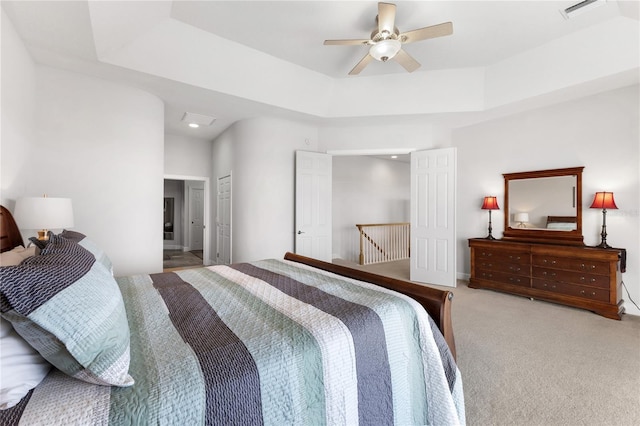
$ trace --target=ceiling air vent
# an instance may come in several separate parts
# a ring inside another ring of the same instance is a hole
[[[185,112],[182,118],[182,121],[187,123],[191,127],[196,128],[202,126],[210,126],[216,120],[215,117],[199,114],[189,112]]]
[[[565,9],[559,11],[565,19],[569,19],[573,17],[591,10],[606,4],[606,0],[584,0]]]

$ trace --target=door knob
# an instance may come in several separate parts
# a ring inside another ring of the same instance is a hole
[[[304,232],[299,230],[297,233],[299,235],[304,233]]]

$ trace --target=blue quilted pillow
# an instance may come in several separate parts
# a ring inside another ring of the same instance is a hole
[[[77,243],[58,235],[52,235],[50,241],[40,255],[25,260],[19,265],[0,268],[0,311],[3,317],[12,323],[16,331],[48,361],[66,374],[87,382],[104,385],[129,386],[135,382],[128,373],[130,358],[129,329],[122,296],[116,282],[107,269],[97,261],[93,254]]]
[[[98,246],[95,242],[86,237],[86,235],[76,231],[64,230],[60,235],[79,244],[93,254],[97,261],[102,264],[113,274],[112,262],[103,249]]]

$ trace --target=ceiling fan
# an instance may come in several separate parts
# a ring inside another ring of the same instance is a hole
[[[396,8],[395,4],[379,2],[378,7],[378,13],[377,18],[378,28],[374,29],[369,39],[325,40],[323,45],[365,45],[370,46],[369,52],[349,73],[349,75],[358,75],[373,59],[383,62],[393,59],[401,65],[409,72],[414,71],[421,66],[417,61],[402,49],[402,44],[404,44],[453,34],[453,23],[447,22],[402,33],[395,26]]]

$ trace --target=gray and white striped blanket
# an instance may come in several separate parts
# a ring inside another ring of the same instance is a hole
[[[17,406],[1,414],[1,424],[206,425],[452,425],[465,423],[464,404],[460,374],[439,332],[422,307],[410,298],[385,289],[284,260],[267,260],[258,262],[185,270],[177,272],[117,278],[125,302],[131,337],[131,358],[130,375],[136,380],[132,387],[108,387],[81,382],[55,370]]]

